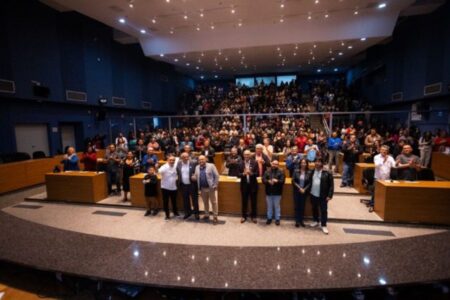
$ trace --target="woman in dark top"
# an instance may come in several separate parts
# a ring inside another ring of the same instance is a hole
[[[148,172],[145,176],[143,181],[145,190],[145,197],[147,209],[145,216],[147,216],[151,214],[155,216],[156,215],[158,214],[159,205],[157,197],[157,187],[158,183],[155,166],[151,166],[148,168]]]
[[[134,175],[136,174],[136,168],[140,166],[138,162],[135,158],[133,152],[129,151],[125,159],[122,164],[123,170],[123,181],[122,183],[123,187],[124,195],[123,201],[126,202],[127,200],[127,196],[130,189],[129,178]]]
[[[293,190],[293,195],[295,210],[295,219],[296,221],[295,226],[298,227],[300,226],[305,227],[303,221],[305,204],[307,196],[309,192],[310,186],[310,178],[309,174],[308,163],[306,159],[302,158],[299,163],[300,168],[295,170],[293,176],[292,180]]]

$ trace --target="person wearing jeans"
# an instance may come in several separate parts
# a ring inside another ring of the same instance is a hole
[[[280,226],[280,220],[281,212],[280,203],[282,194],[283,186],[285,182],[285,177],[283,171],[279,167],[279,162],[275,159],[271,164],[271,168],[266,171],[263,176],[262,180],[265,185],[266,198],[267,206],[267,219],[266,223],[267,225],[271,224],[273,218],[275,218],[275,224]]]
[[[311,188],[310,192],[313,211],[313,216],[314,222],[309,225],[312,227],[317,227],[319,224],[319,207],[320,209],[320,218],[321,228],[324,234],[328,234],[327,222],[328,214],[327,215],[328,202],[333,198],[334,187],[333,178],[332,174],[324,170],[323,169],[323,160],[319,158],[315,160],[315,168],[313,172],[310,172],[310,178]]]
[[[331,137],[328,138],[327,145],[329,158],[328,161],[328,171],[332,173],[333,173],[333,165],[337,166],[337,156],[340,149],[342,145],[342,140],[339,136],[338,138],[337,132],[333,132]]]
[[[343,149],[344,157],[343,161],[344,163],[343,167],[343,171],[341,187],[353,186],[353,171],[355,163],[359,160],[359,156],[362,152],[361,148],[356,139],[356,135],[351,135],[350,140],[343,145]]]
[[[170,197],[173,212],[174,216],[179,216],[177,208],[177,200],[176,202],[177,194],[177,169],[175,163],[176,159],[173,155],[169,155],[168,159],[166,164],[161,167],[158,171],[161,177],[161,188],[163,201],[163,205],[166,217],[165,216],[166,221],[170,219],[169,199]]]

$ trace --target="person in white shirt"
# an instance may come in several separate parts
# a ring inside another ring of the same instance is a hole
[[[169,201],[169,197],[172,205],[172,209],[174,216],[179,216],[177,208],[177,181],[178,177],[177,170],[175,162],[176,158],[172,155],[169,155],[168,159],[166,164],[159,168],[158,172],[161,177],[161,188],[163,201],[163,205],[166,216],[165,219],[170,220]]]
[[[389,180],[390,176],[391,168],[395,167],[395,161],[393,157],[389,155],[389,146],[383,145],[380,149],[380,154],[375,155],[374,159],[375,169],[374,180],[376,181],[377,179],[382,180]],[[373,191],[371,200],[369,204],[370,206],[370,212],[374,211],[373,210],[374,204],[374,197],[375,191]]]

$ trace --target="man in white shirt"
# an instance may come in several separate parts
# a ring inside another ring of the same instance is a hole
[[[161,177],[161,188],[163,201],[163,205],[166,216],[166,220],[170,220],[169,201],[169,197],[172,204],[172,209],[174,216],[179,216],[177,209],[177,200],[176,202],[177,194],[177,178],[178,180],[177,170],[175,162],[175,158],[173,155],[169,155],[168,159],[166,164],[159,168],[158,172]]]
[[[374,159],[375,169],[374,180],[376,181],[377,179],[382,180],[389,180],[390,176],[391,168],[395,167],[395,161],[393,157],[389,155],[389,146],[383,145],[380,149],[380,154],[375,155]],[[373,191],[372,196],[371,202],[369,203],[371,212],[373,211],[374,201],[374,197],[375,191]],[[374,185],[375,188],[375,182]]]

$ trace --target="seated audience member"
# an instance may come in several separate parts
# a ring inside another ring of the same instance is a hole
[[[64,156],[62,161],[61,162],[63,165],[63,170],[66,171],[76,171],[80,170],[78,163],[79,159],[76,152],[74,147],[69,147],[67,148],[67,152]]]
[[[97,171],[97,155],[94,149],[90,144],[85,151],[82,156],[81,161],[84,165],[84,170],[87,171]]]
[[[398,179],[402,180],[415,181],[417,178],[417,172],[421,169],[420,162],[420,158],[413,154],[412,153],[413,150],[411,145],[407,144],[403,146],[403,150],[401,154],[396,157],[396,166],[398,170]]]
[[[226,168],[228,168],[228,176],[238,177],[239,175],[239,167],[242,161],[242,159],[238,154],[237,148],[233,147],[232,149],[231,147],[231,152],[226,161]]]
[[[144,191],[146,203],[146,207],[147,209],[145,215],[146,216],[152,215],[155,216],[158,214],[159,209],[159,205],[157,195],[157,191],[158,191],[157,187],[158,181],[156,173],[156,170],[154,166],[149,166],[147,173],[144,177],[143,184],[144,182]]]
[[[267,208],[267,219],[266,224],[269,225],[271,224],[273,218],[275,218],[275,223],[277,226],[280,225],[281,210],[280,205],[282,194],[283,186],[285,182],[285,178],[284,173],[279,167],[279,162],[275,159],[271,164],[271,168],[267,169],[263,176],[262,181],[265,185],[265,189]]]

